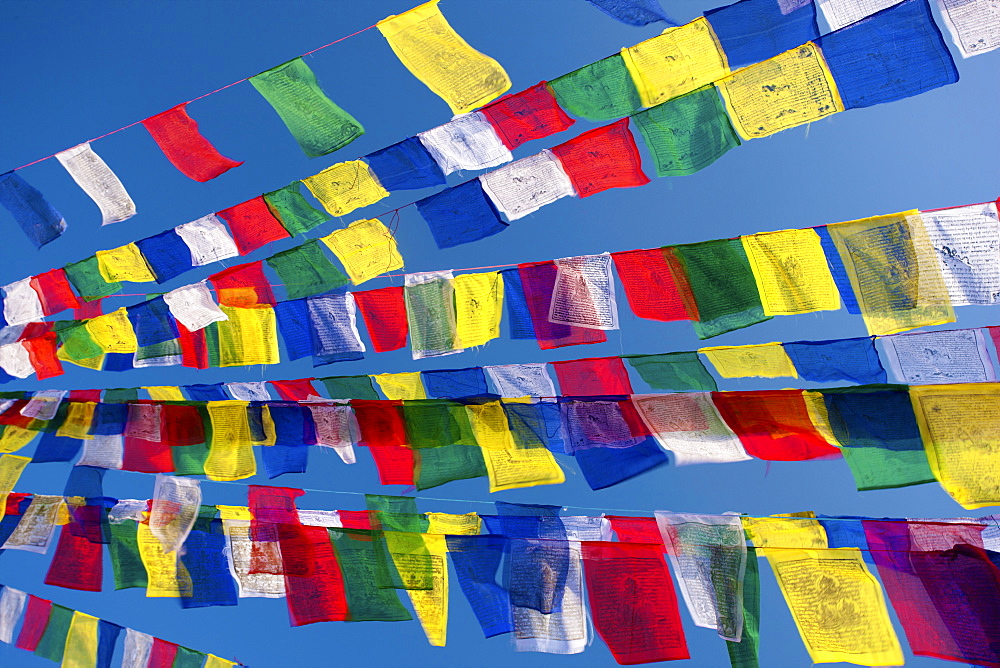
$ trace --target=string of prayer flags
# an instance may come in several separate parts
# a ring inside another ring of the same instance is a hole
[[[811,2],[789,2],[785,0],[750,0],[708,10],[705,15],[725,54],[730,68],[737,69],[756,63],[761,62],[819,37],[815,5]]]
[[[215,214],[226,221],[240,255],[245,255],[267,244],[290,236],[289,232],[283,227],[279,220],[275,218],[263,197],[261,196],[236,205],[220,211]]]
[[[444,249],[485,238],[501,232],[508,226],[500,217],[494,196],[488,194],[484,188],[485,182],[479,179],[473,179],[419,200],[415,203],[419,213],[427,223],[438,247]]]
[[[313,72],[301,58],[296,58],[252,77],[248,80],[274,109],[308,157],[319,157],[339,150],[363,134],[364,130],[360,123],[329,98],[320,87]]]
[[[621,54],[615,54],[552,80],[549,85],[560,107],[577,116],[594,121],[603,121],[612,120],[628,116],[641,109],[643,105]]]
[[[456,327],[456,315],[451,271],[405,275],[404,292],[412,354],[414,359],[451,354],[462,352],[461,343],[457,340]]]
[[[193,221],[178,226],[173,229],[182,239],[189,249],[193,266],[198,267],[240,255],[239,248],[224,224],[213,213]]]
[[[364,156],[363,159],[368,165],[375,178],[387,191],[391,192],[443,185],[446,181],[444,173],[431,154],[417,137],[409,137],[402,141]]]
[[[889,337],[882,337],[890,367],[898,381],[913,384],[989,382],[996,380],[996,373],[987,351],[982,330],[974,329],[953,330],[905,334]]]
[[[452,280],[456,318],[456,345],[466,348],[485,345],[489,341],[499,337],[504,295],[504,284],[502,275],[498,272],[481,273],[460,275]]]
[[[633,398],[633,403],[642,420],[661,447],[671,452],[673,464],[677,466],[704,463],[718,463],[750,460],[739,439],[722,419],[711,398],[711,394],[704,392],[687,392],[668,395],[638,395]]]
[[[390,195],[377,180],[366,163],[360,160],[355,160],[335,164],[319,173],[302,181],[313,195],[318,199],[329,213],[334,216],[343,216],[359,208],[366,207]]]
[[[928,0],[905,0],[890,8],[824,36],[816,42],[822,51],[845,109],[861,108],[903,99],[958,81],[958,71],[931,13]]]
[[[611,254],[618,277],[632,311],[638,317],[666,322],[691,319],[679,291],[680,289],[661,249],[646,249]]]
[[[391,286],[375,290],[361,291],[353,294],[366,325],[370,339],[376,352],[386,352],[399,349],[405,346],[409,329],[403,286]]]
[[[513,159],[509,149],[504,144],[494,128],[479,111],[457,116],[447,123],[417,134],[418,139],[431,155],[442,171],[446,175],[459,170],[472,170],[476,171],[498,166]]]
[[[819,236],[813,229],[800,229],[757,234],[740,237],[758,286],[765,315],[788,315],[823,310],[838,310],[840,305],[839,292],[828,266]]]
[[[954,314],[939,265],[917,210],[825,226],[843,263],[870,334],[881,336],[919,327],[954,322]]]
[[[543,81],[518,93],[505,96],[483,108],[480,112],[494,128],[501,140],[508,149],[513,150],[525,142],[546,137],[565,130],[575,122],[561,109],[547,83]]]
[[[320,248],[320,240],[314,240],[278,253],[266,259],[267,264],[277,273],[284,286],[288,299],[296,299],[329,291],[346,285],[350,280],[327,257]]]
[[[999,48],[1000,40],[997,36],[996,28],[1000,21],[1000,12],[995,5],[985,0],[978,0],[971,2],[959,0],[939,0],[938,5],[946,26],[951,34],[953,43],[958,47],[964,59]]]
[[[223,156],[199,131],[197,122],[189,116],[186,109],[187,103],[183,103],[161,113],[143,120],[142,124],[149,133],[168,160],[184,175],[199,182],[206,182],[244,163]]]
[[[294,181],[286,187],[262,195],[272,214],[288,232],[290,236],[304,234],[330,219],[328,214],[311,206],[301,193],[301,181]]]
[[[377,23],[377,27],[403,65],[417,78],[448,104],[454,114],[466,113],[495,99],[510,88],[511,82],[506,73],[497,61],[473,49],[449,24],[438,7],[438,0],[431,0],[402,14],[390,16]]]
[[[741,143],[714,86],[708,85],[672,99],[638,113],[632,117],[637,125],[654,160],[657,176],[677,176],[693,174],[710,165]]]
[[[763,62],[743,68],[716,82],[725,102],[730,118],[741,137],[745,140],[764,137],[789,128],[819,120],[845,109],[836,84],[821,50],[814,42],[807,43]]]
[[[901,0],[870,0],[863,4],[857,3],[852,0],[817,0],[820,9],[823,13],[826,21],[830,27],[834,31],[855,23],[869,16],[899,3]]]
[[[874,337],[863,337],[828,341],[810,341],[786,342],[781,345],[793,363],[798,375],[805,380],[816,382],[829,382],[843,380],[860,384],[885,383],[887,377],[874,343]]]
[[[102,215],[102,226],[126,220],[136,214],[135,204],[116,175],[91,148],[89,143],[84,143],[56,154],[56,158],[80,187],[97,205]]]
[[[649,183],[648,177],[642,172],[639,152],[628,126],[629,118],[623,118],[617,122],[585,132],[577,137],[552,148],[552,152],[556,157],[572,183],[577,196],[586,197],[611,188],[634,187]]]
[[[766,378],[789,377],[798,378],[795,366],[780,342],[740,346],[722,346],[702,348],[698,351],[709,359],[720,376],[724,378],[759,377]]]
[[[320,239],[340,260],[354,284],[360,284],[377,276],[403,267],[403,259],[398,250],[395,238],[380,220],[375,219],[353,221],[347,228],[335,231]]]
[[[25,234],[37,249],[59,237],[66,230],[66,220],[45,199],[42,193],[29,184],[14,171],[0,175],[0,202],[12,215]]]
[[[921,219],[940,262],[941,268],[952,305],[991,305],[1000,302],[1000,274],[996,270],[1000,257],[1000,215],[994,202],[982,204],[951,208],[930,212],[921,212]]]
[[[678,25],[664,15],[658,0],[587,0],[594,6],[609,16],[629,25],[641,26],[660,21],[666,22],[670,26]]]
[[[801,390],[767,390],[751,392],[712,392],[713,402],[727,426],[736,433],[748,454],[761,459],[777,461],[799,461],[840,456],[839,448],[828,443],[821,435],[810,418],[806,403]]]
[[[569,325],[552,322],[550,318],[554,301],[553,296],[559,270],[554,261],[519,265],[518,270],[525,297],[525,302],[533,325],[534,335],[541,349],[546,350],[565,346],[605,342],[606,336],[601,329]],[[596,308],[590,312],[596,316]],[[570,302],[563,307],[574,303]]]
[[[721,48],[709,22],[702,16],[684,25],[668,28],[658,36],[622,50],[622,56],[639,93],[643,106],[651,107],[720,79],[730,72],[725,53]]]

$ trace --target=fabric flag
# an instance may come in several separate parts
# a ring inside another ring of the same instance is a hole
[[[252,476],[256,471],[256,464],[251,443],[251,434],[246,410],[247,402],[232,400],[228,401],[209,401],[206,406],[212,429],[209,455],[204,464],[206,476],[212,480],[236,480]]]
[[[408,330],[407,314],[403,287],[393,286],[379,289],[353,293],[365,322],[370,339],[376,352],[386,352],[405,347]]]
[[[748,454],[761,459],[776,461],[799,461],[840,456],[840,450],[828,443],[817,431],[810,418],[801,390],[764,390],[748,392],[712,392],[713,402],[727,426],[737,434]]]
[[[150,531],[161,544],[165,552],[178,552],[194,526],[201,503],[202,497],[199,480],[191,478],[180,478],[172,476],[157,475],[149,520]]]
[[[880,383],[886,382],[886,374],[875,346],[873,337],[863,337],[826,341],[806,341],[788,342],[781,344],[794,365],[799,376],[805,380],[816,382],[827,382],[843,380],[859,384]]]
[[[121,284],[117,282],[107,282],[102,276],[100,271],[97,257],[93,255],[88,258],[78,262],[66,264],[63,268],[70,283],[83,300],[90,302],[121,292],[122,288]]]
[[[52,608],[52,602],[29,594],[24,618],[15,646],[20,649],[35,651],[42,637],[49,619]]]
[[[391,589],[380,588],[376,585],[377,567],[376,542],[372,531],[337,528],[329,528],[328,532],[343,576],[349,621],[406,621],[412,619],[409,613],[402,605],[396,593]]]
[[[30,284],[38,296],[44,316],[49,316],[67,309],[74,309],[79,307],[80,303],[74,292],[65,272],[62,268],[50,270],[41,274],[31,277]]]
[[[163,298],[169,309],[172,316],[184,327],[190,332],[201,330],[213,322],[223,321],[227,317],[218,307],[205,283],[201,282],[183,286],[165,294]]]
[[[420,372],[407,372],[405,373],[392,373],[380,374],[372,376],[384,395],[391,400],[410,400],[427,399],[426,394],[420,378]]]
[[[135,353],[138,348],[138,343],[130,321],[127,316],[127,308],[121,308],[113,312],[86,321],[85,327],[93,339],[102,350],[107,353]]]
[[[513,398],[526,396],[545,397],[556,397],[556,391],[551,379],[548,375],[545,363],[535,364],[501,365],[483,367],[490,378],[497,393],[503,397]]]
[[[584,401],[572,402],[563,407],[574,412],[568,416],[569,440],[566,445],[567,452],[574,452],[578,464],[589,486],[595,490],[606,488],[668,463],[668,457],[649,432],[629,400],[619,401]]]
[[[51,542],[57,520],[63,510],[65,502],[64,497],[35,494],[16,528],[2,545],[2,549],[8,549],[21,550],[38,554],[45,554]],[[3,459],[7,459],[13,455],[5,455]]]
[[[136,631],[128,627],[126,630],[126,635],[123,652],[122,663],[123,668],[145,668],[148,664],[153,644],[153,638],[147,634]]]
[[[559,106],[547,83],[543,81],[516,94],[505,96],[483,108],[480,113],[491,123],[506,147],[513,150],[525,142],[546,137],[564,130],[571,126],[574,122]]]
[[[483,190],[489,197],[496,209],[504,213],[510,221],[519,219],[563,197],[574,195],[573,185],[559,161],[555,159],[550,151],[544,150],[539,153],[517,161],[478,177]]]
[[[745,140],[764,137],[789,128],[819,120],[844,109],[836,84],[820,48],[814,42],[809,42],[763,62],[741,69],[718,81],[717,85],[725,101],[730,118],[741,137]]]
[[[134,242],[157,283],[163,283],[182,274],[193,267],[193,260],[187,245],[174,228],[156,235]]]
[[[511,87],[510,79],[497,61],[475,50],[450,26],[438,7],[438,0],[433,0],[399,15],[392,15],[377,23],[377,27],[403,65],[417,78],[446,102],[455,114],[466,113],[495,99]]]
[[[275,110],[307,156],[317,157],[329,154],[345,146],[363,134],[364,130],[361,124],[324,94],[313,72],[300,57],[249,78],[255,88]]]
[[[557,612],[544,613],[529,607],[513,605],[515,651],[531,651],[558,654],[574,654],[583,652],[588,642],[588,631],[583,596],[583,573],[580,542],[568,541],[568,566],[561,594],[561,609]]]
[[[226,227],[215,214],[210,214],[191,222],[180,225],[174,229],[188,247],[194,267],[202,266],[240,255],[239,249]]]
[[[864,3],[858,3],[853,0],[816,0],[830,29],[835,31],[854,23],[880,11],[897,4],[902,0],[869,0]]]
[[[58,604],[52,604],[49,617],[43,633],[34,651],[36,655],[61,664],[66,644],[66,640],[72,620],[74,611]]]
[[[815,5],[808,0],[747,0],[706,11],[705,15],[725,54],[730,68],[737,69],[766,60],[819,37]]]
[[[110,250],[100,250],[96,252],[99,270],[105,281],[111,283],[119,281],[142,282],[151,282],[157,280],[135,242],[124,246]]]
[[[271,385],[283,401],[290,402],[296,402],[312,400],[320,398],[317,391],[312,383],[313,378],[302,378],[304,379],[274,381],[270,381]],[[266,399],[252,399],[259,400],[270,401],[269,397]]]
[[[607,357],[555,362],[551,363],[559,383],[560,391],[563,396],[629,395],[633,393],[627,372],[620,357]]]
[[[513,159],[509,149],[503,143],[497,132],[480,112],[457,115],[451,122],[417,134],[417,138],[429,152],[445,175],[460,170],[471,170],[476,171],[498,166]]]
[[[88,142],[56,154],[55,156],[82,190],[97,204],[102,215],[102,226],[126,220],[136,214],[136,207],[119,179],[100,157],[91,148]]]
[[[742,587],[746,565],[746,542],[740,516],[710,516],[656,511],[655,516],[662,540],[672,565],[688,610],[697,626],[716,629],[720,637],[731,642],[740,642],[743,631],[743,610]]]
[[[356,322],[356,305],[352,293],[340,293],[313,297],[307,299],[312,343],[313,366],[317,366],[339,361],[356,360],[363,359],[366,348],[360,337]]]
[[[952,305],[990,305],[1000,303],[1000,275],[994,270],[1000,258],[1000,221],[996,204],[992,202],[929,212],[921,212],[921,217],[940,263]]]
[[[495,196],[487,193],[484,187],[485,182],[480,179],[473,179],[417,201],[416,206],[418,211],[427,223],[439,248],[443,249],[478,240],[506,230],[507,224],[500,219]],[[509,185],[502,180],[497,183]],[[537,179],[542,175],[537,175],[531,178]]]
[[[161,113],[143,120],[142,123],[169,161],[187,177],[200,182],[208,181],[243,163],[223,156],[199,131],[197,122],[189,116],[186,110],[187,103],[183,103]]]
[[[655,160],[657,176],[673,176],[690,175],[712,164],[730,150],[740,145],[741,141],[736,133],[714,86],[708,85],[672,99],[636,114],[633,118]]]
[[[509,594],[497,580],[501,562],[509,540],[500,535],[446,535],[447,547],[459,583],[486,638],[513,632],[513,618]]]
[[[628,69],[621,55],[615,55],[595,62],[553,80],[549,84],[560,106],[575,115],[594,121],[607,121],[631,115],[643,106]]]
[[[464,369],[421,371],[421,377],[428,397],[435,398],[477,397],[490,394],[484,370],[480,367],[472,367]]]
[[[780,343],[772,343],[741,346],[723,346],[702,348],[697,351],[705,355],[711,362],[721,377],[726,378],[759,377],[767,378],[786,377],[798,377],[794,365]]]
[[[314,402],[308,404],[315,427],[317,446],[332,448],[345,464],[352,464],[356,462],[353,446],[358,439],[358,428],[352,412],[349,406],[323,404]]]
[[[638,317],[662,321],[688,320],[690,318],[680,294],[680,290],[661,249],[647,249],[612,253],[616,271],[633,313]]]
[[[617,304],[611,272],[611,256],[607,252],[599,255],[580,256],[555,260],[557,271],[553,288],[548,316],[548,321],[553,324],[602,330],[618,330],[618,319]]]
[[[759,293],[748,258],[740,240],[717,240],[672,247],[668,251],[668,262],[675,257],[675,276],[683,274],[690,286],[697,307],[698,319],[693,325],[700,340],[762,322],[771,318],[764,313]]]
[[[284,345],[284,355],[287,360],[295,360],[310,356],[313,348],[313,344],[307,299],[299,299],[279,302],[275,307],[275,311],[280,337]]]
[[[90,615],[74,610],[66,638],[62,664],[62,668],[93,668],[97,667],[98,655],[99,619]]]
[[[0,202],[11,214],[34,245],[39,248],[59,237],[66,228],[66,223],[62,216],[47,202],[41,192],[30,185],[15,172],[15,171],[0,175]]]
[[[503,309],[504,291],[504,283],[501,274],[497,272],[465,274],[452,279],[456,316],[455,345],[467,348],[485,345],[489,341],[500,336],[499,328]]]
[[[3,296],[3,318],[9,327],[24,325],[30,322],[43,320],[44,314],[43,307],[38,294],[31,286],[31,278],[25,278],[9,284],[2,286]]]
[[[277,301],[271,288],[270,282],[264,274],[261,261],[257,261],[233,266],[210,276],[207,280],[211,281],[218,295],[218,304],[224,307],[249,308],[261,308],[275,305]]]
[[[406,589],[408,595],[430,645],[442,647],[446,644],[448,609],[448,586],[447,545],[444,535],[420,535],[423,548],[427,552],[426,563],[414,565],[417,571],[429,570],[430,589]],[[403,564],[413,564],[412,559],[415,555],[403,553]],[[391,537],[394,533],[398,535],[406,535],[399,532],[390,532],[386,537]],[[395,560],[398,555],[392,555]]]
[[[403,259],[398,250],[395,238],[390,230],[378,219],[353,221],[346,229],[337,230],[320,239],[337,257],[345,268],[353,283],[357,285],[377,276],[403,267]]]
[[[174,662],[178,657],[179,645],[169,642],[159,638],[153,638],[149,659],[148,668],[173,668]]]
[[[452,354],[462,352],[456,333],[456,315],[451,271],[416,274],[407,274],[405,278],[405,299],[413,359]]]
[[[490,483],[490,492],[551,484],[560,484],[565,481],[565,475],[550,451],[542,447],[520,447],[514,443],[502,405],[498,402],[488,402],[484,404],[466,406],[476,440],[482,450]]]
[[[165,299],[161,296],[126,308],[127,314],[137,338],[137,342],[140,347],[152,346],[176,339],[180,335]]]
[[[657,390],[669,390],[677,392],[690,391],[714,391],[718,389],[715,381],[696,352],[679,352],[655,355],[638,355],[624,356],[628,363],[651,388]]]
[[[951,35],[953,43],[958,47],[964,58],[966,58],[993,50],[1000,47],[1000,8],[988,0],[938,0],[938,6]]]
[[[549,318],[554,302],[553,296],[559,270],[554,261],[519,265],[518,270],[524,292],[527,309],[530,315],[536,339],[543,350],[567,346],[604,342],[607,336],[599,329],[552,323]],[[595,316],[597,311],[591,311]]]
[[[228,319],[217,324],[219,344],[220,366],[243,366],[257,364],[277,364],[280,360],[277,335],[277,326],[274,309],[266,306],[258,308],[221,307]]]
[[[990,356],[986,349],[985,340],[982,330],[960,329],[931,332],[903,334],[880,338],[886,350],[890,367],[898,381],[913,384],[965,383],[995,381],[996,375]]]
[[[240,255],[245,255],[273,241],[289,237],[289,233],[272,214],[263,197],[261,196],[222,210],[217,213],[228,225]]]
[[[916,210],[831,225],[827,229],[844,265],[870,334],[882,336],[918,327],[954,322],[955,318],[941,271],[919,214]]]
[[[444,173],[431,154],[417,137],[409,137],[402,141],[364,156],[363,159],[368,165],[375,178],[385,190],[391,192],[443,185],[446,181]]]
[[[905,0],[891,8],[817,39],[845,109],[860,108],[903,99],[958,81],[958,71],[932,15],[927,0]]]
[[[285,288],[288,299],[297,299],[332,290],[346,285],[349,279],[327,257],[322,251],[318,240],[311,240],[299,246],[275,254],[266,259],[269,266],[277,273]]]
[[[0,367],[9,376],[19,378],[26,378],[34,372],[27,350],[21,343],[15,342],[16,343],[7,344],[0,346]]]
[[[55,552],[45,577],[46,584],[84,591],[101,591],[103,575],[103,551],[101,545],[107,541],[103,535],[102,525],[104,509],[96,505],[74,506],[70,505],[70,523],[64,525],[61,531]]]
[[[622,56],[639,93],[643,106],[651,107],[720,79],[729,73],[727,60],[709,23],[704,17],[700,17],[687,24],[677,27],[667,28],[661,35],[622,50]]]
[[[580,197],[586,197],[611,188],[634,187],[649,183],[648,177],[642,172],[639,152],[628,126],[630,119],[624,118],[617,122],[585,132],[577,137],[554,147],[552,151],[571,181],[576,194]]]
[[[722,419],[707,392],[686,392],[682,393],[659,395],[637,395],[632,398],[633,403],[646,426],[660,445],[672,453],[673,464],[677,466],[702,463],[716,463],[751,460],[738,438]]]
[[[678,25],[664,14],[658,0],[587,0],[593,5],[607,15],[629,25],[641,26],[660,21],[672,26]]]
[[[330,219],[330,215],[311,206],[301,193],[301,181],[295,181],[285,187],[263,195],[265,201],[273,216],[279,220],[291,236],[304,234]]]
[[[581,546],[588,600],[596,631],[607,644],[618,663],[624,665],[690,658],[670,577],[660,546],[637,543],[583,542]]]
[[[8,586],[3,586],[0,595],[0,643],[13,644],[13,632],[24,608],[28,595],[24,592]]]
[[[839,292],[827,264],[819,237],[813,229],[800,229],[758,234],[740,237],[758,286],[765,315],[788,315],[823,310],[836,310],[840,308]]]
[[[377,180],[366,163],[359,160],[354,160],[336,164],[315,175],[302,180],[311,193],[318,199],[329,213],[334,216],[343,216],[359,208],[366,207],[390,195]]]

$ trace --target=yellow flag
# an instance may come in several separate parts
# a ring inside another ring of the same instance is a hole
[[[6,454],[0,457],[0,521],[5,516],[6,504],[6,500],[27,464],[32,460],[29,457]]]
[[[346,229],[337,230],[320,239],[340,260],[353,283],[357,285],[386,272],[402,268],[404,264],[403,259],[398,251],[396,241],[389,229],[377,219],[354,221]]]
[[[976,383],[972,384],[910,386],[910,396],[931,470],[948,494],[965,508],[972,509],[1000,504],[1000,383]]]
[[[481,527],[481,519],[477,513],[457,514],[452,514],[436,512],[425,513],[429,523],[426,533],[431,534],[456,535],[476,535],[480,533]]]
[[[316,175],[301,180],[310,191],[323,205],[328,212],[335,216],[343,216],[355,210],[372,204],[390,195],[380,184],[370,170],[367,164],[359,160],[334,164]]]
[[[256,473],[256,464],[251,442],[251,433],[246,410],[249,402],[233,400],[207,402],[206,407],[211,421],[212,431],[210,450],[204,464],[205,475],[213,480],[236,480],[250,477]]]
[[[156,279],[140,250],[134,242],[115,249],[96,251],[99,271],[106,282],[128,281],[133,282],[152,282]]]
[[[140,556],[147,573],[147,597],[190,597],[192,593],[192,583],[187,569],[179,560],[177,551],[165,553],[161,543],[152,533],[147,523],[138,522],[137,540]]]
[[[276,429],[268,405],[263,405],[261,413],[262,432],[264,436],[262,440],[258,441],[253,441],[253,445],[266,446],[273,446],[276,442]]]
[[[824,310],[837,310],[840,306],[839,293],[828,265],[818,234],[813,229],[800,229],[757,234],[741,238],[759,290],[765,316],[786,315]]]
[[[833,549],[776,549],[767,551],[767,556],[783,595],[813,663],[846,662],[866,666],[901,666],[904,662],[902,650],[889,616],[882,589],[865,564],[859,549],[849,547]]]
[[[375,380],[386,397],[391,400],[418,400],[427,398],[419,372],[407,372],[403,373],[391,373],[381,374],[370,376]]]
[[[40,432],[36,430],[23,428],[12,425],[8,425],[3,428],[2,436],[0,434],[0,453],[12,453],[18,451],[30,443]]]
[[[230,668],[240,665],[232,661],[227,660],[217,656],[209,654],[202,668]]]
[[[249,521],[254,519],[254,518],[248,507],[242,506],[217,505],[221,520],[236,520]]]
[[[842,446],[834,433],[830,422],[829,413],[822,393],[814,391],[803,391],[803,396],[810,420],[817,431],[829,444],[839,447]]]
[[[57,349],[57,358],[63,361],[85,368],[93,370],[101,370],[105,357],[103,353],[101,355],[84,359],[75,359],[70,357],[66,351],[66,347],[61,347]]]
[[[448,611],[448,569],[446,561],[447,545],[444,535],[433,535],[423,534],[423,546],[429,554],[432,588],[428,590],[410,589],[406,590],[430,645],[443,647],[446,643]],[[386,532],[387,536],[394,532]]]
[[[93,402],[83,402],[75,401],[70,403],[65,419],[56,432],[56,436],[84,440],[92,440],[93,436],[89,432],[97,404]]]
[[[97,658],[99,623],[99,618],[74,610],[68,633],[67,633],[61,668],[96,668]]]
[[[828,548],[828,540],[825,530],[810,510],[806,512],[776,515],[771,517],[741,517],[744,530],[763,556],[772,552],[766,548],[775,548],[778,553],[787,548],[808,549]]]
[[[276,317],[272,307],[255,308],[244,308],[219,306],[229,319],[217,324],[220,363],[221,367],[261,364],[275,364],[280,361],[276,325]]]
[[[497,61],[475,50],[462,39],[448,23],[437,6],[437,0],[433,0],[399,15],[390,16],[376,24],[396,55],[407,69],[436,94],[446,101],[454,114],[465,113],[484,105],[500,96],[511,87],[511,82],[504,70]]]
[[[87,320],[85,326],[91,337],[106,353],[135,353],[138,349],[138,344],[134,330],[128,318],[126,309],[124,307],[110,313]]]
[[[793,363],[780,343],[771,343],[740,346],[722,346],[701,348],[698,352],[704,354],[711,362],[721,377],[728,378],[755,377],[773,378],[780,377],[798,377]]]
[[[173,386],[144,386],[143,388],[149,393],[151,400],[158,401],[185,401],[186,399],[179,387]]]
[[[622,56],[642,101],[643,106],[651,107],[715,81],[729,74],[728,61],[707,19],[700,17],[687,24],[677,27],[668,28],[658,36],[622,50]]]
[[[764,137],[786,129],[814,121],[844,110],[836,85],[820,49],[816,44],[810,42],[765,61],[740,69],[717,83],[725,102],[733,125],[743,139],[750,139]]]
[[[488,273],[459,275],[452,280],[456,313],[456,347],[466,348],[483,345],[489,341],[499,337],[500,323],[503,309],[504,285],[503,279],[498,271]]]
[[[492,492],[510,489],[550,484],[559,484],[565,481],[564,473],[549,450],[540,446],[523,447],[515,443],[502,405],[498,400],[477,405],[467,405],[466,409],[476,440],[482,451]]]
[[[843,263],[870,335],[883,336],[919,327],[954,322],[955,318],[939,260],[927,234],[918,211],[910,211],[829,225],[827,229]]]

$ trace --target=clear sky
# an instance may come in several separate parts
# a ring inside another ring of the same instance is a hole
[[[407,272],[469,268],[690,242],[843,221],[915,208],[928,209],[993,200],[1000,192],[996,53],[958,62],[961,82],[907,100],[846,113],[743,145],[695,176],[657,179],[647,158],[648,186],[556,202],[485,241],[441,251],[413,207],[401,210],[397,235]],[[43,157],[261,71],[411,7],[416,0],[262,2],[258,0],[95,2],[6,0],[0,30],[4,93],[0,109],[0,172]],[[190,181],[169,164],[140,126],[92,144],[127,186],[140,212],[127,222],[101,228],[97,209],[54,159],[21,171],[67,217],[69,231],[38,252],[2,212],[1,285],[167,229],[315,174],[335,162],[355,158],[449,120],[449,107],[407,72],[375,29],[307,57],[328,94],[363,123],[367,134],[332,156],[308,160],[263,98],[246,82],[191,105],[188,110],[223,154],[247,163],[206,184]],[[42,585],[50,556],[10,551],[0,556],[0,582],[180,644],[259,666],[352,665],[604,666],[614,661],[599,638],[583,655],[514,654],[506,636],[485,640],[456,582],[452,582],[448,647],[429,648],[418,623],[319,624],[290,629],[283,600],[242,599],[238,607],[182,610],[174,599],[146,599],[142,590],[115,591],[108,561],[103,594],[78,592]],[[590,491],[572,460],[564,457],[567,484],[488,494],[485,479],[457,482],[427,491],[420,505],[421,510],[490,513],[493,500],[569,505],[568,514],[739,511],[756,515],[807,510],[828,514],[904,517],[951,517],[967,514],[936,485],[858,493],[844,461],[735,464],[662,469],[600,492]],[[503,63],[517,91],[585,65],[659,33],[663,24],[637,28],[618,23],[579,0],[443,0],[440,8],[469,43]],[[266,368],[137,370],[116,374],[73,369],[52,381],[13,383],[18,389],[126,387],[406,371],[697,349],[701,344],[688,323],[658,323],[634,318],[620,293],[621,328],[603,344],[541,352],[534,342],[501,339],[461,355],[413,362],[407,349],[313,370],[307,359]],[[364,492],[395,494],[400,487],[380,487],[369,454],[359,449],[358,464],[346,467],[331,452],[313,452],[308,473],[282,476],[272,484],[313,489],[298,501],[301,508],[362,509]],[[781,318],[716,338],[709,345],[865,336],[862,319],[840,311]],[[762,563],[762,665],[800,666],[809,660],[768,568]],[[695,628],[683,610],[692,666],[728,666],[724,643],[710,630]],[[69,464],[29,465],[16,491],[61,494]],[[105,479],[105,493],[120,498],[150,498],[153,476],[111,471]],[[315,235],[407,204],[431,191],[404,191],[317,230]],[[245,485],[204,483],[204,503],[246,504]],[[713,0],[670,0],[669,12],[682,23],[717,5]],[[958,308],[958,327],[1000,324],[996,309]],[[565,133],[519,147],[514,157],[529,155],[593,127],[580,120]],[[50,665],[28,653],[0,644],[0,665]],[[790,385],[783,381],[724,381],[721,389],[755,389]],[[300,242],[285,239],[246,258],[254,261]],[[214,269],[189,272],[164,286],[168,289],[203,278]],[[141,299],[136,296],[105,300],[107,307],[125,306]],[[930,659],[909,659],[909,665],[932,665]],[[385,277],[363,287],[390,285]],[[452,185],[470,177],[454,173]]]

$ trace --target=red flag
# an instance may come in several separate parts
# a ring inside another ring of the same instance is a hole
[[[158,638],[153,638],[153,641],[146,668],[172,668],[178,649],[178,645]]]
[[[564,130],[575,123],[559,106],[547,83],[543,82],[515,94],[504,96],[480,110],[507,148],[512,150],[528,141],[545,137]]]
[[[58,268],[32,277],[29,284],[37,294],[41,303],[44,315],[49,316],[67,309],[80,308],[80,302],[75,293],[62,268]]]
[[[46,628],[51,611],[52,603],[48,600],[39,598],[29,594],[22,627],[15,644],[17,648],[29,651],[35,650]]]
[[[224,219],[228,225],[240,255],[245,255],[271,242],[292,236],[271,212],[263,196],[255,198],[217,212],[218,216]]]
[[[212,275],[208,279],[217,291],[219,304],[223,306],[243,308],[251,308],[263,305],[275,305],[276,299],[270,284],[263,272],[261,260],[234,266]]]
[[[39,381],[52,377],[59,376],[64,373],[61,362],[57,356],[57,335],[51,331],[38,336],[22,341],[22,345],[28,353],[29,361],[35,372]]]
[[[103,566],[102,532],[101,525],[103,510],[100,506],[87,506],[74,507],[71,512],[71,523],[62,527],[56,550],[45,578],[45,584],[83,591],[99,592],[102,588]]]
[[[712,399],[726,424],[736,433],[748,454],[760,459],[776,461],[798,461],[841,456],[840,449],[829,444],[818,432],[810,419],[801,390],[767,390],[752,391],[712,392]]]
[[[618,274],[633,313],[640,318],[662,321],[692,320],[687,310],[666,258],[661,249],[645,249],[611,254]]]
[[[204,328],[193,332],[186,329],[182,323],[176,322],[179,334],[178,339],[181,347],[182,357],[182,366],[190,368],[203,369],[209,368],[208,351]]]
[[[287,603],[292,627],[327,621],[347,621],[348,611],[342,576],[326,527],[302,525],[304,537],[310,549],[304,550],[302,546],[282,543],[282,559],[286,569],[285,580]],[[289,574],[288,570],[296,569],[300,565],[305,566],[306,559],[313,572],[309,577],[297,577]]]
[[[624,118],[612,124],[588,131],[569,141],[555,147],[551,150],[558,158],[579,196],[586,197],[613,188],[642,186],[650,181],[641,168],[641,159],[635,142],[628,125],[630,119]]]
[[[171,163],[186,176],[200,182],[208,181],[243,163],[222,156],[206,138],[200,134],[197,123],[186,113],[186,102],[166,111],[146,119],[142,123]]]
[[[353,294],[366,326],[376,352],[386,352],[403,348],[406,344],[408,329],[403,287],[395,286],[374,290],[355,292]]]
[[[662,538],[655,518],[649,517],[615,516],[606,516],[617,536],[619,542],[628,543],[644,543],[656,545],[662,547]]]
[[[562,396],[629,395],[633,393],[628,374],[620,357],[605,357],[555,362],[551,362],[556,374]]]
[[[311,396],[314,398],[320,395],[318,391],[314,388],[311,381],[316,380],[313,378],[305,378],[296,380],[269,381],[278,393],[282,400],[295,402],[308,400]]]

